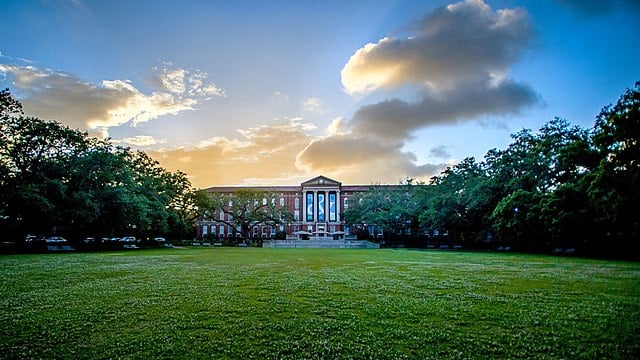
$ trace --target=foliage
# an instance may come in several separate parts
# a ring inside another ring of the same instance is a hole
[[[143,152],[113,146],[108,140],[99,140],[55,122],[24,116],[19,102],[12,98],[7,89],[0,92],[0,110],[0,194],[0,234],[10,240],[23,239],[27,232],[45,235],[58,234],[77,239],[83,236],[134,236],[181,235],[191,231],[195,209],[196,195],[184,173],[169,173]]]
[[[276,202],[276,193],[268,191],[245,189],[241,189],[230,194],[218,193],[214,193],[210,195],[209,201],[202,204],[204,217],[215,220],[228,226],[232,229],[234,239],[239,234],[244,239],[250,239],[253,229],[262,226],[268,226],[275,227],[281,224],[293,221],[293,215],[285,208],[279,206]],[[223,213],[221,218],[219,213]]]
[[[365,222],[383,227],[386,231],[397,232],[403,229],[393,222],[397,219],[412,219],[417,228],[428,233],[448,233],[448,241],[472,248],[510,247],[522,251],[548,251],[558,248],[570,248],[592,254],[611,254],[639,257],[640,190],[640,81],[633,89],[628,89],[614,106],[606,106],[597,117],[594,127],[590,130],[575,126],[560,117],[549,121],[536,132],[526,128],[512,135],[513,142],[504,150],[490,149],[481,162],[470,157],[434,176],[429,185],[418,185],[410,193],[374,187],[345,213],[347,223],[354,224]]]
[[[0,272],[3,276],[0,316],[0,350],[3,358],[80,358],[353,359],[459,359],[463,358],[608,359],[636,359],[640,351],[640,264],[634,263],[485,252],[429,252],[382,250],[210,248],[206,249],[164,249],[106,254],[94,253],[0,256]]]
[[[355,196],[351,200],[352,206],[344,212],[345,223],[353,225],[356,224],[375,225],[383,229],[383,231],[389,235],[399,235],[407,233],[417,234],[419,226],[419,221],[418,217],[421,210],[420,204],[416,200],[415,192],[419,188],[421,184],[414,184],[412,179],[409,179],[397,186],[390,187],[376,186],[371,186],[368,191]]]
[[[590,200],[594,205],[594,211],[599,224],[614,241],[622,241],[616,245],[624,248],[633,247],[638,248],[637,240],[640,236],[639,230],[640,222],[640,156],[640,81],[633,89],[628,89],[614,106],[606,106],[598,116],[593,131],[593,141],[599,160],[596,167],[587,178],[586,188]]]

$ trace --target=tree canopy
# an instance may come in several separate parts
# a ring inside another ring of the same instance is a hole
[[[465,159],[432,178],[428,185],[418,185],[409,193],[394,188],[366,193],[346,214],[348,224],[371,223],[393,230],[389,225],[401,214],[415,212],[412,216],[419,219],[418,230],[421,234],[447,233],[449,238],[440,240],[477,248],[489,248],[500,245],[522,251],[547,251],[558,248],[570,248],[593,254],[623,254],[637,257],[640,216],[640,81],[631,89],[627,89],[615,105],[603,107],[591,130],[572,125],[566,119],[556,118],[548,122],[536,132],[529,129],[523,129],[512,135],[513,142],[504,149],[490,149],[479,163],[473,158]],[[403,208],[411,203],[411,210]],[[400,213],[391,209],[403,209]]]
[[[20,103],[13,98],[8,90],[1,90],[0,98],[0,236],[12,239],[22,239],[26,233],[47,235],[59,234],[74,238],[85,236],[181,236],[193,231],[194,214],[198,211],[194,205],[195,191],[184,173],[172,173],[160,167],[158,163],[143,152],[115,146],[108,140],[99,140],[75,129],[71,129],[56,122],[25,116]]]
[[[253,229],[263,225],[275,227],[281,224],[293,221],[293,215],[285,208],[280,206],[276,201],[276,193],[269,191],[246,189],[241,189],[231,194],[215,193],[208,196],[208,201],[201,205],[205,218],[214,219],[219,223],[224,224],[230,227],[234,239],[239,235],[245,240],[250,239]]]

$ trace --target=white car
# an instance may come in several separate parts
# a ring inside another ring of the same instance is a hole
[[[155,241],[160,245],[167,248],[172,248],[173,246],[174,245],[166,241],[166,239],[162,237],[157,237],[153,239]]]
[[[50,237],[46,239],[46,243],[57,243],[61,244],[62,243],[66,243],[67,241],[67,240],[61,237]]]

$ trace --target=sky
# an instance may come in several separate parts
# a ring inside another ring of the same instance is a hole
[[[565,118],[572,124],[592,128],[596,115],[640,79],[640,1],[542,0],[537,1],[505,0],[427,1],[423,0],[341,1],[256,1],[0,0],[0,88],[9,88],[28,115],[59,122],[101,138],[111,138],[114,144],[144,150],[169,171],[184,171],[196,188],[226,185],[293,185],[322,174],[346,184],[396,183],[409,178],[425,181],[468,156],[481,160],[489,149],[504,149],[511,141],[510,135],[524,128],[536,130],[555,117]]]

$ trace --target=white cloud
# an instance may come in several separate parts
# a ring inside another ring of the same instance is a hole
[[[339,135],[343,135],[349,131],[346,118],[340,117],[333,119],[327,129],[327,132],[329,136]]]
[[[122,144],[134,146],[139,147],[144,147],[154,145],[164,144],[168,141],[165,139],[157,139],[151,136],[145,135],[138,135],[136,136],[123,138],[118,140],[115,139],[111,141],[116,144]]]
[[[384,37],[376,43],[366,44],[352,55],[341,72],[344,91],[353,95],[362,96],[383,87],[391,92],[402,86],[404,91],[415,91],[414,101],[393,98],[360,107],[350,120],[340,118],[333,120],[327,130],[327,136],[313,141],[298,154],[295,164],[304,171],[341,176],[359,174],[366,178],[387,181],[407,176],[425,179],[444,169],[448,164],[418,164],[416,154],[402,150],[417,130],[435,124],[453,124],[481,119],[486,116],[501,116],[517,114],[524,109],[540,102],[539,97],[530,86],[508,78],[508,71],[527,48],[535,34],[525,9],[505,9],[494,11],[481,0],[467,0],[437,9],[409,27],[410,35],[405,38]],[[444,160],[448,153],[444,147],[434,147],[430,154]]]
[[[487,79],[489,73],[502,73],[512,65],[526,48],[534,34],[529,18],[525,10],[520,8],[500,10],[495,12],[481,0],[468,0],[437,9],[410,28],[413,34],[403,39],[386,37],[375,43],[369,43],[354,53],[342,70],[342,83],[346,92],[350,94],[368,93],[380,87],[394,87],[406,84],[426,85],[433,90],[450,89],[460,83]]]
[[[288,102],[290,100],[290,96],[289,96],[286,94],[279,91],[275,91],[273,95],[274,99],[278,99],[284,102]]]
[[[302,108],[302,112],[308,114],[323,114],[324,112],[324,107],[322,102],[319,98],[315,97],[311,97],[302,101],[301,104]]]
[[[206,83],[206,74],[198,71],[194,72],[178,68],[153,68],[157,73],[155,77],[160,88],[147,94],[140,91],[128,80],[105,80],[97,84],[84,81],[73,74],[30,66],[21,66],[0,64],[0,72],[12,78],[13,83],[25,96],[21,101],[27,114],[50,120],[56,120],[72,127],[84,130],[99,130],[103,132],[108,128],[129,123],[134,126],[141,123],[150,121],[165,115],[175,115],[184,111],[194,110],[197,104],[214,96],[225,96],[224,90],[211,83]]]

